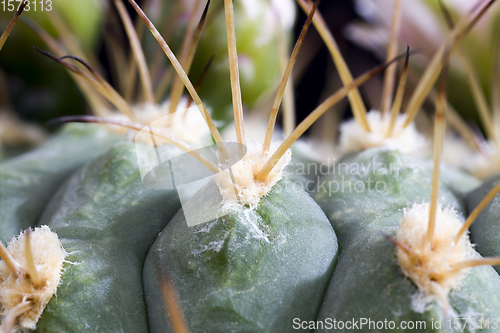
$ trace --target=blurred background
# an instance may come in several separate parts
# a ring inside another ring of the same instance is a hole
[[[9,108],[26,121],[42,124],[58,116],[90,113],[91,109],[80,89],[65,69],[36,51],[33,46],[49,52],[53,52],[29,25],[37,24],[70,52],[69,40],[75,41],[82,49],[87,61],[122,94],[127,88],[130,103],[141,103],[142,93],[137,75],[127,76],[123,74],[132,53],[128,39],[113,1],[99,0],[42,0],[50,2],[52,10],[44,9],[25,11],[0,53],[0,78],[1,84],[0,107]],[[281,35],[290,51],[306,19],[306,15],[293,0],[235,0],[236,24],[244,100],[247,112],[267,104],[263,101],[274,92],[281,73],[276,39]],[[329,1],[323,0],[319,7],[354,77],[359,75],[384,60],[391,19],[393,0],[349,0]],[[231,102],[222,6],[222,0],[211,2],[210,8],[190,75],[193,82],[197,81],[210,57],[214,55],[214,60],[199,88],[202,99],[208,103],[217,119],[225,123],[230,121]],[[329,94],[339,88],[341,84],[329,53],[315,28],[311,26],[293,73],[297,123],[301,120]],[[400,51],[404,50],[407,44],[421,52],[410,60],[416,74],[420,73],[449,31],[436,0],[403,0]],[[500,27],[498,8],[494,8],[464,42],[464,48],[473,65],[489,104],[495,96],[493,83],[499,72],[495,68]],[[138,1],[162,32],[176,54],[180,54],[184,35],[195,0],[173,1],[143,0]],[[127,1],[123,1],[135,25],[150,67],[153,83],[157,91],[157,103],[167,99],[172,76],[168,62],[158,46]],[[450,102],[470,123],[479,124],[477,113],[462,66],[457,59],[453,59],[448,89]],[[368,108],[379,108],[383,76],[381,75],[359,88]],[[461,17],[474,5],[475,1],[463,0],[444,1],[455,19]],[[0,30],[3,31],[14,13],[6,8],[7,0],[0,2]],[[336,117],[350,118],[350,107],[344,102],[335,107]],[[277,32],[274,20],[278,20],[284,32]],[[335,132],[336,126],[316,130]],[[132,86],[126,84],[126,77],[134,80]],[[426,104],[425,109],[432,113],[433,105]],[[415,84],[410,81],[408,91]],[[198,14],[203,10],[203,3]]]

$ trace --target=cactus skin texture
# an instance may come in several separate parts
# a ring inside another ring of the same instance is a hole
[[[470,228],[471,238],[472,242],[476,244],[475,248],[482,256],[489,257],[496,257],[500,256],[500,196],[497,194],[493,200],[486,206],[473,223]],[[482,199],[498,182],[500,178],[500,175],[497,174],[486,180],[480,187],[469,192],[465,198],[465,202],[469,211],[472,211],[479,203]],[[500,266],[495,266],[496,271],[500,274]]]
[[[54,196],[41,219],[41,224],[47,224],[58,234],[63,246],[69,254],[67,258],[71,263],[66,264],[57,296],[50,301],[37,327],[37,332],[148,332],[147,316],[142,284],[142,268],[148,250],[159,233],[180,208],[180,202],[176,190],[152,190],[143,185],[138,168],[134,143],[120,143],[82,168],[67,181]]]
[[[395,329],[384,329],[383,332],[406,332],[398,327],[402,321],[426,321],[426,332],[446,332],[445,322],[448,319],[436,303],[431,303],[418,314],[414,309],[411,298],[418,294],[418,288],[404,276],[398,264],[395,245],[384,238],[383,234],[394,236],[397,230],[405,208],[415,202],[429,201],[432,172],[432,163],[414,159],[397,152],[372,149],[349,158],[348,170],[344,167],[341,172],[322,179],[329,181],[340,181],[363,182],[368,190],[368,180],[375,182],[380,181],[386,183],[386,189],[383,193],[363,191],[329,193],[324,191],[316,193],[314,197],[328,216],[339,238],[339,244],[342,250],[318,318],[323,321],[327,318],[334,318],[340,321],[347,321],[353,318],[368,318],[374,321],[394,321],[396,325]],[[459,289],[452,291],[449,296],[452,308],[460,318],[473,311],[478,315],[493,319],[500,314],[500,278],[490,265],[472,269],[462,282]],[[444,181],[439,194],[443,205],[453,205],[458,212],[464,213],[464,205],[453,193]],[[399,167],[397,172],[378,174],[383,169],[376,169],[361,175],[352,174],[355,167],[372,165],[382,163],[388,166],[395,162]],[[375,328],[364,325],[358,332],[377,332]],[[441,329],[432,329],[432,322],[441,320],[442,325]],[[477,332],[495,332],[490,325],[490,329],[477,330]],[[342,329],[318,331],[345,332]],[[462,329],[451,332],[470,332]]]
[[[172,332],[169,320],[161,294],[163,275],[167,273],[179,295],[180,305],[191,332],[292,332],[292,319],[298,317],[311,320],[315,319],[336,262],[338,247],[335,233],[323,212],[304,191],[290,191],[292,184],[283,179],[276,184],[268,195],[262,198],[257,208],[253,210],[243,207],[215,220],[189,228],[181,209],[161,234],[149,252],[145,265],[144,274],[145,288],[151,332]],[[204,205],[209,205],[203,198],[220,197],[219,188],[211,182],[191,200],[203,200]]]
[[[57,189],[74,171],[93,158],[104,152],[115,143],[119,141],[119,137],[112,135],[102,126],[92,125],[68,124],[53,137],[38,148],[27,153],[0,163],[0,221],[0,239],[5,242],[9,240],[23,229],[36,224],[48,202]]]

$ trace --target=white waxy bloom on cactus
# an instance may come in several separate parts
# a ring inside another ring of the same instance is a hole
[[[430,58],[446,38],[447,26],[436,2],[420,0],[404,0],[402,4],[402,23],[399,38],[400,43],[409,43],[415,48],[423,48],[423,53]],[[393,7],[394,0],[356,0],[356,10],[367,22],[355,22],[348,25],[345,31],[346,36],[362,47],[376,52],[383,57],[389,40],[391,26],[392,12],[386,9]],[[485,18],[478,23],[475,30],[471,33],[483,47],[487,47],[491,43],[488,39],[490,35],[488,30],[493,29],[495,20],[498,16],[498,11],[494,9],[485,14]],[[479,1],[461,0],[442,1],[445,6],[458,13],[460,17],[464,15],[476,6]],[[416,63],[421,60],[415,59]]]

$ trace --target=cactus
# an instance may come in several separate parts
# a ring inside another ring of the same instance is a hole
[[[179,138],[187,129],[140,118],[141,111],[120,96],[92,70],[87,72],[63,59],[51,57],[88,82],[126,114],[127,120],[108,117],[77,117],[70,120],[120,125],[137,132],[134,142],[100,124],[67,124],[59,133],[37,149],[0,164],[0,215],[5,222],[0,234],[7,241],[21,229],[42,226],[21,234],[0,251],[0,303],[3,314],[1,330],[34,330],[40,332],[184,332],[290,332],[295,330],[344,331],[326,327],[329,318],[339,321],[368,318],[377,325],[358,328],[363,332],[386,331],[403,332],[402,321],[419,321],[426,324],[425,332],[445,332],[454,318],[468,316],[476,320],[500,320],[500,277],[493,267],[500,259],[481,256],[498,256],[491,229],[496,206],[494,179],[475,190],[479,183],[474,177],[440,164],[444,130],[446,68],[449,61],[448,49],[453,49],[487,8],[484,4],[476,14],[467,16],[456,25],[448,40],[449,47],[439,51],[411,99],[405,115],[400,115],[410,52],[397,57],[353,80],[317,10],[319,1],[298,0],[308,17],[277,92],[263,144],[251,142],[245,134],[232,1],[224,0],[236,137],[236,143],[224,142],[193,84],[161,35],[134,0],[129,0],[168,56],[197,106],[211,133],[215,145],[197,150]],[[317,107],[282,143],[272,141],[274,124],[295,59],[311,23],[317,27],[328,46],[345,85]],[[341,125],[343,157],[317,185],[313,197],[291,182],[311,180],[288,175],[293,143],[333,105],[348,96],[356,120]],[[405,56],[405,67],[391,107],[367,113],[356,87]],[[415,153],[428,143],[411,124],[427,93],[440,74],[442,78],[436,105],[433,161]],[[196,171],[197,162],[215,175],[194,194],[188,201],[181,201],[174,185],[176,169],[185,176]],[[469,332],[475,329],[451,326],[450,332]],[[493,322],[477,331],[497,332]],[[55,262],[49,279],[46,273],[47,262]],[[179,158],[186,152],[198,161]],[[384,320],[395,327],[377,327]],[[184,161],[175,167],[164,161]],[[485,205],[487,210],[472,223]],[[472,224],[470,238],[465,230]],[[160,156],[164,162],[149,159]],[[471,243],[477,243],[477,253]]]
[[[95,125],[85,126],[78,124],[70,124],[38,148],[15,158],[7,160],[0,165],[0,182],[2,189],[0,196],[0,215],[3,221],[0,234],[2,240],[6,241],[18,234],[20,230],[36,224],[50,198],[61,184],[75,171],[86,163],[99,155],[121,139],[112,135],[104,129]]]
[[[169,279],[177,291],[182,309],[190,330],[212,332],[239,330],[251,332],[266,332],[287,331],[293,318],[298,317],[314,321],[335,264],[338,248],[335,234],[324,214],[305,192],[289,190],[293,185],[285,180],[280,180],[266,197],[261,199],[256,209],[243,207],[216,219],[194,227],[188,227],[181,210],[169,223],[150,249],[144,268],[144,283],[151,332],[175,332],[169,322],[168,308],[158,290],[162,290]],[[220,196],[218,188],[213,183],[191,198],[201,205],[207,206],[206,198]]]

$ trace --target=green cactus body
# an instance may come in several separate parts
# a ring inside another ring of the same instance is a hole
[[[53,198],[41,219],[41,224],[46,224],[58,234],[63,246],[69,254],[57,296],[50,301],[37,327],[37,332],[148,332],[147,316],[142,284],[142,268],[148,250],[161,230],[180,208],[180,202],[176,190],[153,190],[143,185],[138,167],[134,144],[130,143],[120,143],[85,166],[66,182]]]
[[[471,240],[476,244],[476,249],[482,256],[489,257],[496,257],[500,256],[500,211],[499,207],[500,203],[500,196],[496,195],[494,199],[487,205],[479,215],[471,226],[470,229]],[[471,211],[475,208],[486,194],[497,184],[500,177],[495,175],[486,180],[481,186],[471,192],[464,198],[468,209]],[[500,267],[495,266],[495,268],[500,274]]]
[[[182,210],[177,214],[160,235],[151,249],[146,260],[144,272],[145,288],[151,332],[172,331],[166,309],[161,294],[164,278],[169,277],[178,293],[181,307],[191,332],[287,332],[291,330],[292,319],[298,316],[313,320],[316,316],[335,264],[338,250],[336,236],[324,213],[304,191],[290,191],[292,184],[285,180],[280,180],[268,195],[262,198],[256,210],[244,207],[216,219],[193,227],[188,227]],[[222,202],[218,188],[213,182],[192,197],[206,207],[214,202]]]
[[[297,187],[301,187],[308,192],[313,192],[315,185],[318,180],[319,176],[322,171],[321,168],[328,169],[328,164],[322,162],[319,156],[315,156],[310,145],[302,142],[297,142],[291,147],[292,153],[291,162],[285,167],[285,177],[289,180],[295,183]]]
[[[441,169],[441,182],[453,192],[460,200],[464,201],[467,194],[474,189],[481,185],[481,181],[474,177],[464,172],[442,164]],[[468,206],[466,207],[469,212],[471,211]]]
[[[318,318],[319,322],[330,318],[346,322],[353,319],[365,318],[375,322],[394,321],[394,328],[385,326],[382,331],[405,332],[399,325],[404,321],[420,321],[426,325],[425,332],[446,332],[446,317],[437,304],[432,303],[426,307],[414,300],[418,294],[418,289],[413,282],[404,276],[398,264],[395,245],[383,237],[384,234],[394,236],[399,227],[403,213],[403,209],[416,202],[428,201],[432,174],[432,163],[413,159],[398,152],[376,149],[371,149],[350,158],[341,172],[321,180],[327,183],[344,182],[344,191],[331,192],[321,191],[315,194],[315,198],[329,218],[339,238],[339,244],[342,251]],[[461,283],[460,288],[451,292],[449,296],[451,307],[461,317],[474,312],[476,321],[482,317],[492,319],[500,313],[499,297],[490,295],[500,295],[500,279],[490,265],[473,269]],[[440,197],[444,206],[451,205],[460,212],[464,212],[463,205],[445,183],[441,186]],[[377,327],[365,325],[358,330],[364,332],[377,332]],[[377,164],[380,166],[364,174],[361,170]],[[345,191],[349,180],[352,184],[353,191]],[[346,327],[338,328],[330,331],[340,332],[347,331]],[[385,183],[383,194],[374,187],[378,181],[380,191]],[[359,190],[364,185],[364,191],[354,191],[356,182]],[[436,321],[441,322],[441,329],[436,328]],[[367,188],[372,181],[372,192]],[[495,331],[491,325],[490,330],[483,330],[490,332]]]
[[[6,160],[0,163],[0,219],[2,223],[0,229],[0,238],[4,241],[10,240],[14,236],[18,234],[20,230],[36,224],[51,196],[70,174],[85,163],[108,149],[120,139],[112,135],[104,128],[94,125],[71,124],[65,126],[58,134],[38,148],[15,158]]]

